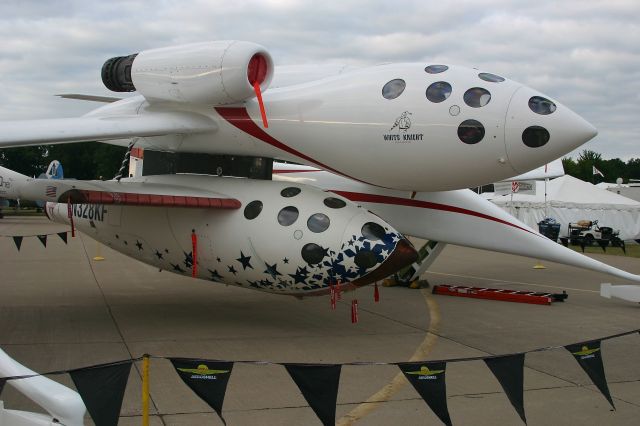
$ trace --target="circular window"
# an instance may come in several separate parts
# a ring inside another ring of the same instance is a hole
[[[310,264],[317,264],[321,262],[324,257],[325,252],[322,247],[314,243],[309,243],[302,247],[301,254],[304,261]]]
[[[458,128],[458,136],[463,143],[470,144],[475,144],[481,141],[485,134],[485,130],[483,126],[479,121],[470,119],[472,120],[466,120],[461,123]]]
[[[337,209],[342,208],[346,206],[346,202],[340,199],[333,197],[329,197],[324,199],[324,205],[330,208]]]
[[[245,218],[250,220],[254,219],[259,215],[262,210],[263,206],[262,202],[258,200],[256,200],[251,202],[246,206],[244,210],[244,214]]]
[[[355,255],[354,260],[355,263],[358,267],[366,269],[370,268],[374,266],[378,263],[376,256],[372,251],[368,250],[361,250]]]
[[[401,79],[394,79],[385,84],[382,90],[382,96],[387,99],[394,99],[398,97],[402,94],[405,89],[406,85],[405,81]]]
[[[278,221],[280,225],[284,226],[288,226],[294,223],[297,219],[299,215],[299,212],[297,208],[293,206],[287,206],[280,211],[278,215]]]
[[[481,73],[477,76],[481,79],[488,82],[502,82],[506,80],[504,78],[494,74],[488,73]]]
[[[324,232],[328,228],[330,224],[330,220],[328,216],[324,214],[320,213],[316,213],[309,217],[307,224],[308,228],[313,232],[318,233]]]
[[[544,128],[540,126],[531,126],[524,130],[522,135],[522,139],[525,145],[529,147],[534,148],[540,147],[546,144],[550,140],[550,135],[548,131]]]
[[[439,103],[445,100],[451,95],[452,89],[451,85],[449,83],[442,81],[433,83],[427,88],[426,92],[426,96],[428,100],[435,103]]]
[[[297,195],[301,192],[301,189],[296,187],[286,187],[288,188],[284,188],[281,192],[281,196],[284,197],[288,198],[293,197]]]
[[[444,65],[430,65],[425,68],[425,72],[429,73],[430,74],[436,74],[441,73],[447,70],[448,70],[448,66]]]
[[[482,107],[488,104],[491,98],[490,92],[482,88],[476,87],[470,89],[466,91],[463,98],[464,98],[465,103],[469,106],[476,108]]]
[[[551,101],[543,97],[538,96],[530,97],[528,104],[530,109],[534,112],[538,114],[544,115],[548,115],[552,113],[556,110],[556,105]]]
[[[386,234],[384,228],[380,225],[376,223],[372,222],[366,222],[362,227],[361,232],[364,237],[369,240],[382,240]]]

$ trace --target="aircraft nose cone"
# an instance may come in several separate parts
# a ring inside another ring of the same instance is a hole
[[[418,254],[413,245],[406,238],[402,238],[397,243],[395,248],[380,266],[368,274],[354,281],[353,284],[357,286],[363,286],[386,278],[403,268],[412,264],[418,259]]]
[[[597,130],[591,124],[567,107],[552,99],[530,88],[523,86],[514,93],[509,105],[505,121],[505,144],[509,162],[518,175],[545,164],[562,156],[582,145],[597,135]]]

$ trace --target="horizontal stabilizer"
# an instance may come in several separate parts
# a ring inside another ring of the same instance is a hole
[[[68,99],[80,100],[97,102],[106,103],[112,103],[117,101],[122,100],[122,98],[106,96],[89,95],[79,94],[58,94],[54,95],[61,98]]]
[[[120,115],[96,117],[91,116],[71,118],[7,121],[0,121],[0,148],[47,144],[127,139],[135,137],[142,137],[159,136],[173,134],[189,134],[213,131],[217,129],[216,123],[209,118],[199,114],[179,112],[153,113],[141,115]]]

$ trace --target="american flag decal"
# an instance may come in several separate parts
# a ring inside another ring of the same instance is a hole
[[[57,191],[57,187],[53,186],[47,186],[45,190],[45,195],[48,197],[56,197]]]

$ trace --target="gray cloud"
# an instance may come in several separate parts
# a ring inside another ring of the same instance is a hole
[[[74,116],[89,111],[95,104],[56,99],[51,94],[63,92],[109,94],[100,81],[100,69],[105,59],[149,48],[206,40],[235,39],[254,41],[266,46],[279,64],[339,62],[354,65],[366,65],[391,61],[441,62],[472,66],[506,76],[535,88],[567,105],[598,127],[600,135],[583,147],[601,152],[608,158],[640,157],[636,140],[640,130],[640,38],[640,4],[637,0],[540,2],[496,0],[450,2],[398,1],[349,1],[314,3],[291,0],[253,1],[211,1],[197,0],[148,2],[126,1],[95,2],[70,0],[48,2],[24,1],[2,1],[0,11],[0,119]]]

